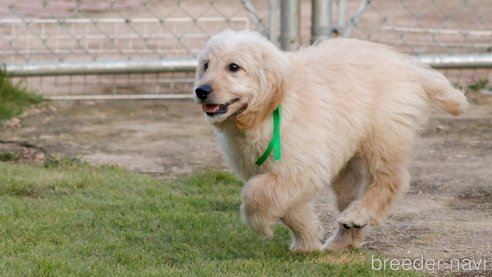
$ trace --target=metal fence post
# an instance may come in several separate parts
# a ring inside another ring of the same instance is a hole
[[[343,34],[345,29],[345,20],[346,4],[345,0],[338,0],[338,13],[337,32],[339,34]]]
[[[277,4],[278,4],[277,0],[270,0],[269,3],[269,19],[270,23],[269,30],[269,40],[277,46],[279,45],[278,37],[277,24],[278,17],[277,16]]]
[[[332,0],[312,0],[312,15],[311,38],[311,44],[319,40],[323,40],[329,38],[331,30],[331,15],[330,15]]]
[[[298,49],[300,45],[300,0],[281,0],[281,33],[280,38],[281,44],[281,48],[286,51],[294,51]]]

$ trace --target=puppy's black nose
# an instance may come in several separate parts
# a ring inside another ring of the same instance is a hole
[[[200,100],[205,100],[207,97],[212,91],[212,87],[210,85],[206,84],[200,86],[195,89],[195,92],[197,96]]]

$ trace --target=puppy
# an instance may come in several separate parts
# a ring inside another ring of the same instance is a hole
[[[241,214],[244,222],[262,237],[272,237],[272,226],[278,222],[285,224],[292,232],[292,250],[302,252],[333,250],[361,247],[366,226],[382,224],[398,196],[409,186],[408,168],[410,153],[417,133],[425,118],[428,103],[433,102],[452,115],[459,115],[466,109],[467,101],[463,93],[455,89],[441,73],[424,66],[384,45],[353,39],[331,39],[293,53],[282,52],[262,36],[250,31],[235,32],[228,30],[211,37],[199,56],[196,78],[195,99],[202,107],[205,117],[212,124],[227,163],[245,182],[241,197]],[[320,242],[322,231],[313,207],[313,200],[325,186],[330,186],[336,197],[336,206],[340,212],[335,234],[324,243]],[[264,162],[254,163],[264,154],[274,136],[279,136],[280,144],[274,144],[275,154],[268,155]],[[279,118],[275,121],[275,112]]]

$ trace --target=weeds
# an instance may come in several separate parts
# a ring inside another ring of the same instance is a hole
[[[25,108],[34,104],[40,103],[43,99],[42,97],[26,90],[26,89],[17,84],[13,84],[7,73],[3,70],[0,70],[0,122],[4,120],[20,114]]]

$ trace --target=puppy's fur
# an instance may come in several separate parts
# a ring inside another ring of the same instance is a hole
[[[211,90],[205,98],[197,99],[205,111],[211,111],[206,117],[213,126],[228,164],[246,182],[241,195],[241,213],[244,220],[255,232],[264,237],[272,236],[271,226],[280,221],[291,229],[293,239],[292,250],[306,252],[321,250],[336,250],[362,246],[365,226],[381,224],[388,214],[397,197],[409,184],[408,164],[411,150],[417,132],[425,118],[428,103],[433,102],[454,116],[461,114],[468,105],[463,93],[455,89],[441,73],[416,63],[409,57],[397,53],[389,46],[353,39],[332,39],[293,53],[282,52],[259,34],[247,31],[235,32],[228,30],[213,36],[200,54],[195,86],[209,85]],[[326,186],[330,186],[336,195],[336,205],[339,212],[337,232],[322,245],[320,241],[321,229],[312,204],[314,198]],[[272,111],[282,104],[281,140],[282,159],[275,161],[271,155],[263,165],[258,166],[254,163],[264,152],[272,138],[273,128]],[[231,64],[236,64],[238,68],[231,68]]]

